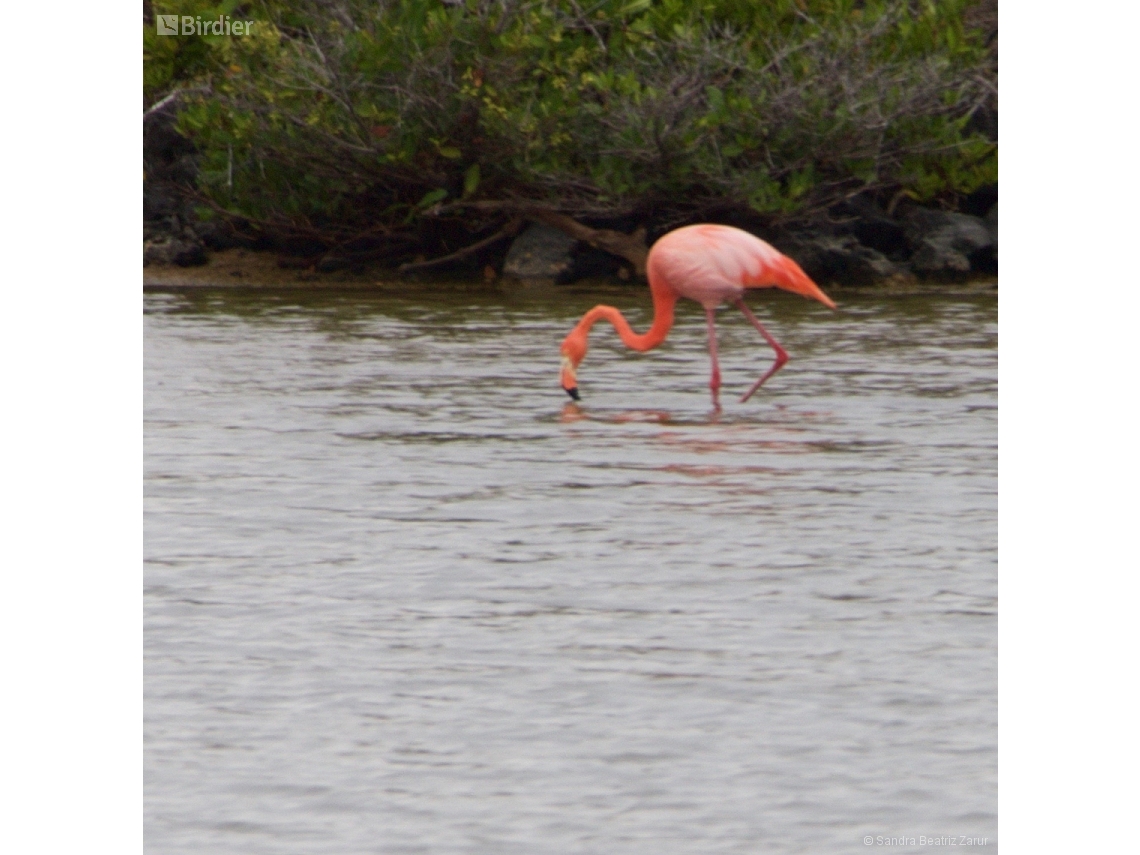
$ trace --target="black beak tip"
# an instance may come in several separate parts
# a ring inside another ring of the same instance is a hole
[[[569,388],[564,389],[571,398],[576,401],[580,400],[580,396],[577,387],[573,387]]]

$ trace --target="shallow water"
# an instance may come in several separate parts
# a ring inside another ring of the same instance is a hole
[[[533,295],[450,285],[407,296],[396,291],[199,291],[145,295],[145,834],[148,853],[656,853],[929,852],[919,837],[981,838],[996,852],[996,297],[843,297],[836,313],[791,295],[760,294],[751,303],[792,359],[747,405],[735,401],[771,362],[771,351],[735,309],[720,313],[724,411],[710,412],[703,312],[681,305],[677,327],[661,350],[635,355],[600,324],[580,373],[582,405],[570,405],[558,386],[558,342],[582,312],[600,300],[621,306],[638,330],[648,325],[648,300],[642,289],[585,287]]]

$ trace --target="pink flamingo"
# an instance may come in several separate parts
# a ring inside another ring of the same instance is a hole
[[[587,351],[589,329],[603,318],[614,326],[625,345],[641,352],[662,344],[674,322],[674,305],[681,296],[701,303],[706,312],[711,370],[710,386],[714,406],[719,409],[720,370],[718,362],[714,312],[724,300],[737,306],[775,351],[775,364],[740,398],[743,403],[789,360],[786,352],[749,310],[742,297],[748,288],[777,287],[818,300],[833,310],[836,304],[804,273],[797,263],[760,239],[740,229],[722,225],[700,224],[677,229],[660,238],[649,251],[646,267],[654,308],[653,322],[646,334],[636,334],[617,308],[600,304],[587,312],[562,343],[561,386],[573,399],[578,401],[577,370]]]

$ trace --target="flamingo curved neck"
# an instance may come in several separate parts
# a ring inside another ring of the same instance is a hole
[[[674,323],[674,306],[677,298],[661,294],[654,290],[654,317],[650,329],[644,334],[637,334],[617,308],[605,305],[596,306],[585,314],[577,326],[585,336],[594,324],[601,320],[605,320],[611,323],[626,346],[638,351],[647,351],[661,344]]]

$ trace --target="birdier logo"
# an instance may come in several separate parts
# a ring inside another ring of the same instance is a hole
[[[183,35],[247,36],[252,34],[253,20],[233,21],[226,15],[222,15],[215,19],[203,19],[199,16],[156,15],[156,35],[174,36]]]

